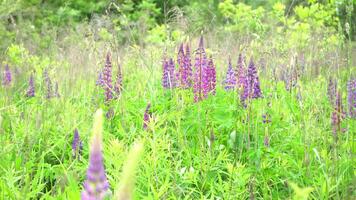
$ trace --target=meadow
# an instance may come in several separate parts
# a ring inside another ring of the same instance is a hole
[[[180,11],[179,6],[167,14],[152,5],[156,1],[149,1],[127,13],[149,18],[134,25],[125,25],[124,20],[137,20],[130,15],[107,13],[114,6],[120,7],[121,3],[106,5],[106,12],[70,24],[71,28],[59,24],[43,23],[36,33],[15,12],[0,17],[14,16],[19,25],[15,27],[4,20],[7,32],[0,28],[0,38],[5,40],[1,46],[0,108],[0,199],[234,199],[356,199],[355,156],[356,110],[356,49],[351,32],[340,27],[344,19],[334,14],[334,7],[311,1],[304,5],[287,7],[277,0],[270,10],[255,6],[226,0],[218,4],[216,12],[222,21],[209,25],[203,20],[209,17],[192,13],[189,9],[197,9],[198,0]],[[144,9],[161,14],[165,17],[155,18]],[[285,14],[289,10],[294,10],[292,15]],[[0,8],[7,8],[4,0]],[[141,28],[146,22],[148,27]]]

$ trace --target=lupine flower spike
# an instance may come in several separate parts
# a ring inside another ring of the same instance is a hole
[[[166,89],[170,89],[174,87],[175,83],[175,79],[176,79],[175,75],[174,70],[175,69],[173,60],[171,57],[168,62],[165,57],[164,59],[163,62],[163,67],[162,82],[162,86]]]
[[[29,81],[28,90],[27,88],[26,96],[29,97],[34,97],[35,95],[35,88],[34,84],[33,75],[31,74]]]
[[[4,73],[3,74],[3,79],[2,84],[5,86],[7,86],[11,84],[12,80],[12,74],[9,68],[8,64],[6,64]]]
[[[208,75],[209,85],[209,90],[208,90],[211,94],[215,95],[216,91],[216,72],[214,63],[212,58],[211,56],[208,62],[208,73],[207,71]]]
[[[236,79],[236,75],[231,63],[231,59],[229,56],[228,67],[226,74],[226,77],[223,83],[224,85],[224,89],[228,91],[229,90],[233,90],[235,87],[237,83]]]
[[[195,61],[194,85],[193,92],[194,90],[194,102],[197,102],[202,100],[207,95],[204,95],[204,91],[207,91],[208,83],[207,68],[207,59],[204,47],[203,38],[204,37],[201,37],[198,49],[196,50]]]
[[[334,109],[332,113],[331,122],[333,128],[333,132],[335,140],[337,141],[338,137],[338,135],[336,135],[342,131],[341,127],[341,123],[342,121],[345,117],[345,113],[343,110],[343,108],[341,96],[340,92],[337,92],[336,95],[335,100]]]
[[[183,79],[185,68],[185,58],[183,44],[181,44],[178,51],[177,59],[178,69],[179,67],[177,74],[176,73],[177,79],[177,86],[180,87],[184,88],[185,87],[184,84]]]
[[[356,118],[356,79],[350,79],[348,82],[347,86],[348,94],[348,100],[349,114],[350,118]]]
[[[244,57],[243,58],[242,54],[239,54],[238,60],[236,73],[237,79],[237,86],[238,88],[242,88],[245,85],[246,81],[246,71]]]
[[[105,66],[103,72],[104,89],[105,91],[105,101],[108,102],[113,98],[112,89],[112,66],[111,57],[110,53],[107,53]]]
[[[74,135],[72,143],[72,156],[74,159],[77,158],[79,159],[82,152],[83,147],[82,145],[82,141],[80,140],[79,133],[77,129],[74,130]]]
[[[337,91],[336,92],[337,88],[337,81],[332,79],[331,77],[329,80],[327,91],[328,89],[327,93],[328,91],[328,97],[331,104],[334,105],[335,103],[335,99]]]
[[[188,43],[186,46],[184,66],[185,66],[185,70],[182,76],[183,81],[186,87],[189,88],[192,86],[192,74],[193,76],[192,67],[190,53],[190,49]]]
[[[81,196],[81,200],[101,200],[110,196],[108,179],[107,180],[104,168],[102,150],[102,136],[103,112],[100,108],[95,114],[93,129],[92,141],[90,146],[89,165],[87,172],[87,178],[84,183],[84,187]]]
[[[151,116],[150,111],[151,103],[148,103],[146,107],[145,112],[143,118],[143,129],[146,130],[147,130],[148,126],[148,125],[150,122]]]
[[[116,82],[114,88],[114,90],[116,94],[116,96],[119,96],[121,94],[122,88],[122,73],[121,66],[119,63],[118,67],[118,71],[117,73]]]

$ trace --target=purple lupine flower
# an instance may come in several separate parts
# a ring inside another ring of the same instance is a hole
[[[259,78],[257,72],[257,70],[254,63],[252,58],[251,57],[248,69],[248,79],[250,86],[250,90],[251,88],[250,94],[249,94],[251,98],[258,98],[262,97],[262,94],[260,89],[260,85]]]
[[[186,46],[186,50],[184,60],[184,71],[182,75],[182,79],[186,88],[190,88],[192,85],[192,74],[193,76],[192,67],[190,53],[190,49],[188,43]]]
[[[165,89],[170,89],[174,87],[175,86],[175,82],[176,76],[174,72],[175,72],[175,68],[173,59],[171,57],[167,62],[166,58],[164,58],[163,63],[163,69],[162,84]]]
[[[336,95],[335,100],[334,109],[332,113],[331,120],[331,122],[333,129],[334,138],[337,140],[338,136],[337,137],[337,133],[340,133],[342,129],[341,128],[341,123],[342,121],[345,117],[345,113],[343,110],[342,100],[340,92],[337,92]]]
[[[97,80],[96,81],[96,85],[102,87],[104,87],[104,83],[105,85],[103,78],[103,72],[101,71],[99,71]]]
[[[122,73],[120,63],[118,66],[118,70],[117,74],[116,81],[114,88],[114,90],[116,94],[116,96],[119,96],[121,94],[122,88]]]
[[[214,64],[212,57],[211,56],[208,63],[207,74],[208,72],[209,86],[209,93],[213,94],[214,96],[216,92],[216,72]]]
[[[348,100],[349,114],[350,118],[356,118],[356,79],[350,79],[348,82],[347,86],[348,96]]]
[[[54,92],[53,96],[59,98],[60,96],[59,91],[58,82],[55,82]]]
[[[52,83],[47,70],[46,69],[43,73],[43,76],[46,88],[46,98],[49,99],[52,97]]]
[[[81,194],[81,200],[101,200],[106,198],[109,194],[109,184],[106,176],[103,162],[102,147],[102,110],[98,110],[95,117],[93,131],[94,132],[90,149],[89,162],[89,166],[87,170],[87,174],[83,190]]]
[[[244,85],[246,81],[246,71],[244,58],[242,54],[239,54],[237,66],[236,72],[237,80],[237,86],[238,88],[242,88]]]
[[[151,116],[150,111],[151,103],[148,103],[145,110],[143,118],[143,129],[146,130],[147,130],[148,126],[148,125],[150,122]]]
[[[34,97],[35,95],[35,88],[34,84],[33,75],[31,74],[29,79],[29,83],[28,88],[26,94],[27,97]]]
[[[335,103],[335,98],[337,91],[337,80],[333,80],[332,78],[329,78],[329,81],[327,91],[328,96],[329,100],[329,101],[333,106]]]
[[[185,58],[183,44],[181,44],[179,48],[177,57],[178,71],[176,74],[177,78],[176,77],[177,81],[177,87],[182,87],[183,89],[184,85],[183,80],[183,75],[185,68]]]
[[[103,70],[103,79],[104,83],[105,97],[105,101],[108,102],[113,98],[112,89],[112,66],[111,59],[111,55],[108,51],[106,58],[106,61],[105,66]]]
[[[3,74],[3,79],[2,84],[5,86],[7,86],[11,84],[12,80],[12,74],[8,65],[9,64],[6,64],[4,73]]]
[[[236,79],[236,75],[231,63],[231,59],[229,56],[228,67],[226,74],[226,77],[223,83],[224,85],[225,90],[233,90],[235,87],[237,83]]]
[[[82,150],[82,141],[80,139],[79,133],[77,127],[74,131],[74,135],[72,143],[72,157],[74,158],[78,158],[79,160]]]
[[[198,49],[196,51],[195,63],[194,84],[193,93],[194,91],[194,102],[196,102],[200,101],[206,97],[209,85],[207,71],[207,59],[204,47],[203,41],[203,37],[201,37]]]

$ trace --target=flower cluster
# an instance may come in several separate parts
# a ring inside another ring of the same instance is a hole
[[[150,122],[151,116],[150,111],[151,103],[148,103],[145,110],[143,118],[143,129],[146,130],[147,130],[148,126],[148,125]]]
[[[12,74],[8,65],[8,63],[5,67],[5,69],[3,75],[3,79],[2,84],[5,86],[7,86],[11,84],[12,80]]]
[[[113,98],[112,89],[112,69],[111,54],[109,53],[107,53],[106,58],[106,62],[103,71],[103,77],[104,87],[103,85],[105,92],[105,101],[108,102]]]
[[[74,135],[72,143],[72,156],[73,158],[77,158],[79,159],[83,149],[82,142],[80,139],[78,129],[75,129],[74,131]]]
[[[176,85],[175,67],[175,66],[174,62],[172,58],[168,58],[170,59],[168,60],[165,58],[164,57],[163,64],[163,69],[162,84],[165,89],[171,89],[175,87]]]
[[[223,83],[224,85],[224,89],[227,90],[233,90],[235,87],[237,83],[235,71],[232,66],[231,62],[231,58],[229,57],[228,65],[228,69],[227,70],[225,79]]]
[[[35,89],[33,76],[32,73],[29,79],[29,81],[28,88],[26,94],[27,97],[34,97],[35,95]]]
[[[256,68],[252,58],[251,57],[250,62],[247,71],[247,77],[243,79],[242,83],[243,91],[240,95],[240,98],[242,105],[246,106],[246,100],[249,99],[253,99],[260,98],[262,97],[262,93],[260,87],[260,83]]]
[[[350,79],[348,82],[347,86],[348,94],[348,100],[349,112],[349,116],[352,118],[356,118],[356,79]]]

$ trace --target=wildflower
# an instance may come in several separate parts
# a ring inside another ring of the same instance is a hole
[[[352,118],[356,118],[356,79],[350,79],[348,82],[347,86],[348,94],[348,100],[349,112],[349,116]]]
[[[329,101],[332,105],[335,104],[335,98],[337,91],[336,92],[337,88],[337,81],[332,79],[333,78],[329,78],[329,81],[327,91],[328,96],[329,100]]]
[[[108,102],[113,98],[112,89],[112,68],[111,57],[110,53],[107,53],[105,66],[103,70],[103,79],[104,83],[105,97],[105,101]]]
[[[231,62],[231,58],[229,56],[228,68],[226,73],[226,77],[224,82],[223,82],[225,90],[233,90],[235,87],[237,83],[236,79],[236,75],[232,66]]]
[[[27,97],[34,97],[35,95],[35,90],[33,77],[32,73],[29,79],[29,83],[28,88],[26,94]]]
[[[216,92],[216,72],[214,64],[212,57],[211,56],[208,62],[208,66],[207,71],[209,83],[209,90],[208,88],[209,93],[213,94],[214,96]]]
[[[103,162],[102,147],[102,111],[100,108],[95,115],[92,140],[90,148],[89,162],[89,166],[87,172],[87,178],[84,183],[84,187],[81,196],[81,200],[89,200],[96,199],[101,200],[105,198],[109,195],[109,184],[106,176]]]
[[[246,81],[246,70],[244,62],[244,56],[243,58],[242,54],[239,54],[238,60],[236,73],[237,79],[237,86],[238,88],[242,88]]]
[[[96,81],[96,85],[101,86],[99,87],[104,87],[104,85],[103,74],[101,70],[98,74],[98,77]]]
[[[79,160],[79,157],[81,154],[83,146],[82,145],[82,141],[80,139],[78,129],[75,129],[74,131],[74,135],[72,143],[72,157],[74,158],[78,158]]]
[[[243,91],[240,95],[240,99],[243,106],[246,106],[246,102],[245,104],[246,99],[257,98],[263,97],[260,89],[260,84],[256,68],[253,62],[252,58],[251,58],[247,71],[247,76],[243,81]]]
[[[175,85],[175,79],[176,79],[174,71],[175,71],[174,61],[171,57],[168,61],[165,59],[164,58],[163,65],[163,69],[162,84],[164,88],[169,89],[173,88]]]
[[[114,88],[114,90],[117,96],[119,96],[121,94],[122,86],[122,73],[120,63],[118,66],[118,70],[117,74],[116,81]]]
[[[7,86],[11,84],[12,80],[12,74],[9,68],[8,64],[6,64],[4,73],[3,74],[3,79],[2,84],[5,86]]]
[[[337,92],[336,95],[334,107],[331,118],[331,122],[333,129],[334,138],[337,140],[337,133],[341,132],[341,123],[342,121],[345,117],[345,113],[343,110],[343,108],[341,96],[340,92]]]
[[[186,46],[186,50],[184,60],[184,72],[183,70],[182,78],[184,85],[185,88],[190,88],[192,85],[192,67],[190,53],[190,49],[188,43]]]
[[[149,112],[150,112],[151,103],[148,103],[146,107],[146,108],[143,118],[143,128],[145,131],[148,127],[149,121],[150,123],[151,116]]]
[[[270,117],[270,115],[268,114],[264,114],[262,115],[263,121],[263,123],[267,123],[267,124],[271,122]]]
[[[207,67],[207,59],[204,47],[203,41],[203,37],[201,37],[198,49],[196,50],[195,65],[194,82],[194,86],[193,90],[194,94],[194,101],[197,102],[202,100],[207,95],[206,93],[208,85]]]

